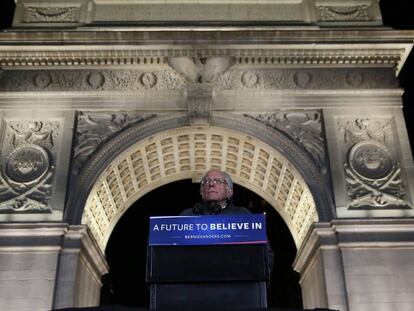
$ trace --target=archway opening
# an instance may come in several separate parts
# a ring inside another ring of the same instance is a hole
[[[157,188],[142,197],[127,210],[117,223],[108,241],[105,252],[110,268],[110,272],[102,278],[104,285],[101,292],[101,304],[119,304],[131,306],[149,307],[149,293],[145,280],[146,246],[148,235],[148,218],[152,215],[177,215],[184,209],[199,201],[198,186],[187,179],[168,184]],[[302,301],[299,280],[299,275],[291,269],[296,252],[295,243],[287,226],[275,209],[258,195],[243,187],[235,184],[235,204],[239,206],[246,206],[254,213],[266,212],[268,221],[267,225],[269,242],[274,252],[274,262],[268,290],[268,307],[295,308],[302,308]]]
[[[121,145],[130,135],[121,136],[90,161],[79,179],[81,183],[71,197],[76,199],[72,206],[80,206],[81,202],[76,202],[83,184],[87,190],[93,181],[93,186],[88,195],[82,215],[82,223],[88,225],[99,247],[104,250],[113,229],[121,217],[133,203],[149,192],[163,185],[183,179],[199,180],[208,169],[215,168],[225,171],[231,175],[235,183],[244,186],[263,198],[277,210],[289,228],[298,249],[300,247],[311,225],[319,219],[313,194],[319,199],[320,211],[325,212],[327,204],[320,200],[326,193],[320,175],[306,155],[295,146],[282,139],[282,136],[274,135],[275,144],[280,143],[283,153],[262,141],[229,129],[214,127],[183,127],[160,132],[133,144],[113,158],[109,156],[116,149],[114,145],[117,141]],[[97,176],[94,170],[103,164],[105,168]],[[306,170],[302,175],[295,165]],[[284,153],[295,155],[286,157]],[[104,157],[110,157],[103,162]],[[90,184],[85,185],[84,180]],[[331,202],[327,196],[327,202]]]

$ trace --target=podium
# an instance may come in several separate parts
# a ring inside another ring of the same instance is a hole
[[[157,310],[228,310],[257,309],[266,308],[267,304],[266,289],[266,284],[269,279],[269,264],[267,244],[261,243],[250,244],[230,242],[218,245],[149,245],[147,255],[147,271],[146,280],[150,287],[150,309]]]

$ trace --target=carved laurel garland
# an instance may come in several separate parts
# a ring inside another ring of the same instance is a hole
[[[360,89],[393,88],[398,87],[397,80],[392,69],[387,70],[381,69],[337,69],[333,70],[325,69],[281,69],[277,68],[267,69],[253,69],[245,70],[233,68],[226,71],[214,70],[206,66],[200,74],[209,77],[209,82],[202,80],[193,81],[188,77],[170,68],[166,68],[162,70],[154,70],[149,66],[147,70],[29,70],[4,71],[0,78],[0,91],[93,91],[97,90],[114,91],[132,90],[136,91],[165,90],[183,90],[194,84],[208,85],[218,90],[268,90],[291,89]]]
[[[390,120],[380,119],[359,118],[350,120],[341,120],[338,124],[340,132],[342,133],[347,152],[347,161],[344,166],[351,209],[380,209],[385,208],[390,209],[395,208],[408,207],[404,200],[405,192],[401,175],[401,169],[395,155],[390,152],[392,145],[392,133]]]
[[[48,204],[51,197],[51,190],[54,174],[54,167],[53,150],[56,138],[59,134],[59,122],[28,121],[30,122],[13,121],[7,122],[6,134],[2,151],[6,156],[2,157],[0,176],[0,211],[5,212],[31,212],[35,211],[50,212],[50,208]]]
[[[0,90],[5,91],[57,91],[80,90],[84,91],[103,90],[113,91],[120,90],[180,90],[185,88],[189,84],[181,74],[174,72],[172,69],[166,68],[161,70],[148,71],[138,70],[56,70],[8,71],[0,76]]]
[[[318,219],[314,201],[310,192],[300,175],[283,156],[267,145],[242,134],[228,130],[211,127],[185,127],[162,132],[143,140],[118,156],[101,175],[89,195],[84,212],[82,222],[89,226],[100,246],[104,249],[107,240],[114,225],[119,218],[133,202],[162,183],[170,182],[185,178],[193,178],[194,174],[200,176],[208,169],[213,167],[222,169],[230,173],[236,182],[241,184],[261,195],[278,210],[289,226],[297,246],[300,245],[311,224]]]
[[[378,69],[371,69],[367,70],[359,69],[341,69],[335,68],[335,70],[312,68],[314,69],[251,69],[247,70],[231,69],[220,76],[214,83],[215,87],[220,90],[245,89],[265,90],[270,89],[354,89],[389,88],[393,88],[398,86],[397,82],[392,71],[386,71]]]
[[[42,7],[28,6],[24,8],[23,19],[24,23],[35,23],[33,22],[42,23],[63,23],[72,22],[70,23],[78,22],[79,18],[80,10],[80,6],[76,7],[71,7],[67,6],[63,7]]]
[[[316,6],[319,10],[320,14],[320,20],[323,21],[362,21],[366,21],[370,20],[370,18],[367,5],[359,5],[357,6]]]

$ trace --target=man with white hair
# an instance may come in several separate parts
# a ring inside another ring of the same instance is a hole
[[[232,214],[250,214],[251,212],[247,209],[243,207],[237,207],[233,205],[233,182],[230,176],[225,172],[215,169],[211,169],[203,177],[200,184],[200,191],[202,202],[195,204],[193,208],[186,209],[180,214],[185,216],[196,215],[208,215],[221,214],[225,215]]]

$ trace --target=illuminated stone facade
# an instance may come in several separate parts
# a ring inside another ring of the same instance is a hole
[[[214,167],[226,170],[236,182],[264,198],[284,219],[294,239],[298,252],[294,267],[300,274],[305,308],[326,307],[347,311],[388,309],[409,310],[413,304],[412,263],[414,259],[413,222],[414,168],[401,107],[402,90],[396,78],[412,46],[413,32],[383,29],[377,1],[224,1],[214,6],[205,1],[90,1],[18,1],[12,30],[0,34],[0,164],[0,241],[0,266],[11,275],[1,279],[0,309],[12,305],[15,310],[34,310],[98,304],[101,275],[108,270],[104,255],[106,243],[119,218],[140,197],[162,185],[184,179],[198,181],[207,169]],[[19,295],[12,289],[17,286],[25,287]],[[31,263],[35,272],[25,269]]]

